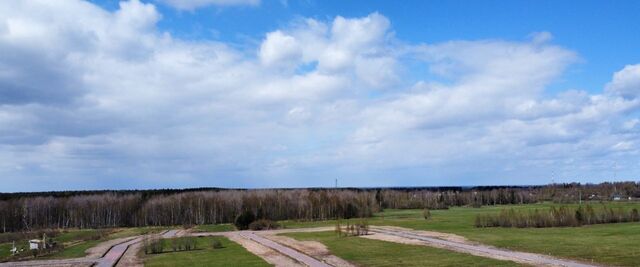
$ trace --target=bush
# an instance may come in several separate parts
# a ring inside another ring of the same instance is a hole
[[[250,223],[248,227],[251,230],[266,230],[275,229],[279,228],[279,225],[275,222],[270,220],[264,219],[260,219]]]
[[[342,229],[339,221],[337,221],[335,226],[334,231],[338,237],[341,237],[343,233],[342,234]]]
[[[223,248],[223,246],[220,240],[216,238],[215,237],[212,241],[211,245],[213,249],[219,249]]]
[[[144,250],[145,254],[156,254],[164,252],[165,240],[163,239],[158,238],[148,239],[150,238],[145,238],[143,242]]]
[[[256,219],[254,214],[250,211],[246,210],[241,213],[235,218],[234,224],[238,230],[246,230],[248,229],[250,224]]]
[[[431,217],[431,213],[430,213],[429,209],[424,209],[423,212],[423,216],[425,220],[427,220]]]
[[[354,236],[367,235],[369,232],[369,225],[367,221],[362,219],[359,223],[355,224],[351,224],[351,226],[347,221],[347,224],[344,233],[340,228],[339,234],[345,236]]]

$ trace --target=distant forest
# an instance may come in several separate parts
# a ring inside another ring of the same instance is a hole
[[[388,188],[321,188],[299,189],[233,189],[205,188],[174,190],[73,191],[21,193],[0,193],[0,231],[5,232],[34,230],[48,228],[90,228],[185,225],[231,223],[240,213],[251,212],[257,218],[273,220],[319,220],[341,218],[367,217],[386,208],[399,209],[446,209],[453,206],[468,206],[479,207],[484,205],[521,204],[549,201],[560,203],[574,203],[580,200],[625,200],[629,198],[640,198],[640,183],[630,182],[595,184],[556,184],[541,186],[444,187]]]

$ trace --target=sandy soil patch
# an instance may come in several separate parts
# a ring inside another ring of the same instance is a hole
[[[136,237],[123,237],[125,238],[120,238],[106,241],[100,243],[95,246],[90,248],[85,251],[87,254],[86,258],[90,258],[95,259],[101,258],[112,246],[134,239]]]
[[[256,233],[262,236],[276,242],[294,249],[333,266],[348,267],[353,267],[356,266],[330,253],[327,247],[323,244],[319,242],[313,241],[301,241],[285,236],[280,236],[276,235],[272,232],[267,232],[263,233],[257,232]]]
[[[222,235],[227,237],[232,241],[238,243],[250,252],[258,256],[263,259],[267,262],[276,266],[304,266],[290,258],[279,253],[271,249],[266,247],[251,240],[241,237],[236,233],[226,233]]]
[[[410,233],[427,237],[436,238],[456,242],[461,243],[472,244],[476,244],[468,240],[464,237],[458,235],[447,233],[437,232],[431,231],[415,230],[407,228],[392,226],[375,226],[371,228],[389,229],[388,230],[408,232]]]
[[[258,233],[279,234],[283,233],[304,232],[316,232],[329,231],[333,231],[335,227],[331,226],[326,226],[328,227],[321,227],[305,228],[301,228],[279,229],[275,230],[255,231]]]
[[[125,267],[140,267],[144,266],[143,260],[139,257],[139,253],[143,245],[141,241],[130,246],[129,247],[122,257],[121,257],[116,266]]]

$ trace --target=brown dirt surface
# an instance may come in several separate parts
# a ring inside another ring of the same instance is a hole
[[[401,227],[391,226],[375,226],[374,228],[388,229],[389,230],[409,232],[414,234],[423,236],[428,237],[441,239],[460,243],[475,244],[464,237],[458,235],[447,233],[437,232],[431,231],[415,230]]]
[[[327,247],[323,244],[319,242],[313,241],[299,241],[295,239],[285,236],[275,235],[271,232],[266,233],[258,233],[262,236],[276,242],[294,249],[333,266],[348,267],[353,267],[356,266],[336,256],[331,254]]]
[[[95,259],[101,258],[112,246],[128,241],[136,237],[123,237],[125,238],[120,238],[106,241],[99,244],[86,250],[87,255],[86,258],[90,258]]]
[[[386,228],[378,227],[373,230],[379,229],[379,232],[372,232],[373,234],[359,237],[365,238],[413,245],[419,245],[435,247],[472,255],[500,260],[511,261],[527,265],[536,266],[552,266],[575,267],[594,267],[595,265],[577,262],[571,260],[561,259],[539,254],[513,251],[497,248],[491,246],[470,242],[465,239],[461,240],[464,242],[454,241],[459,239],[450,240],[439,237],[429,236],[422,235],[427,231],[416,231],[418,232],[424,232],[420,235],[413,230],[396,227],[392,228]],[[397,231],[392,233],[388,230]]]
[[[121,257],[116,266],[121,267],[143,267],[144,265],[143,261],[139,256],[139,254],[143,244],[144,243],[140,242],[130,246],[122,257]]]
[[[242,237],[236,232],[227,232],[229,233],[221,234],[228,238],[232,241],[237,243],[244,247],[248,251],[258,256],[263,259],[267,262],[273,265],[286,267],[293,266],[305,266],[288,257],[281,254],[256,242]]]

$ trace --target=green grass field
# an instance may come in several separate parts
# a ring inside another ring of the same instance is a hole
[[[168,252],[150,255],[146,255],[144,264],[151,267],[158,266],[244,266],[248,267],[259,266],[270,266],[267,262],[245,250],[242,246],[223,237],[199,237],[197,240],[197,250],[173,252]],[[217,239],[221,241],[223,248],[215,249],[211,246],[213,239]],[[167,242],[166,246],[168,250],[169,242]]]
[[[456,234],[478,242],[508,249],[538,253],[587,262],[591,262],[617,266],[640,266],[640,223],[626,223],[591,225],[578,227],[532,228],[475,228],[474,221],[477,214],[497,213],[504,209],[547,209],[552,206],[561,206],[557,204],[541,203],[543,204],[492,206],[479,208],[459,207],[446,210],[431,210],[432,217],[427,220],[423,219],[421,210],[394,210],[388,209],[367,219],[371,225],[386,225],[397,226],[420,230],[429,230]],[[79,241],[93,234],[98,230],[70,230],[54,238],[59,242],[72,245],[66,246],[64,250],[45,258],[71,258],[85,256],[85,250],[99,243],[110,239],[147,233],[151,231],[159,231],[167,228],[127,228],[120,229],[99,240]],[[386,244],[392,249],[396,249],[397,244],[375,242],[371,240],[358,241],[347,238],[340,242],[346,242],[352,246],[341,247],[336,237],[308,234],[301,234],[296,238],[314,238],[326,242],[330,248],[335,247],[339,253],[345,253],[347,261],[352,259],[356,262],[363,259],[358,258],[359,248],[353,242],[364,242],[373,249]],[[163,264],[162,257],[186,256],[197,265],[202,263],[201,258],[223,262],[227,258],[208,255],[208,247],[201,251],[169,253],[150,257],[150,264]],[[298,228],[335,225],[335,220],[310,222],[286,221],[278,222],[286,228]],[[230,224],[196,226],[194,231],[207,232],[233,231],[234,227]],[[606,204],[615,208],[620,207],[627,209],[640,208],[640,202],[611,202]],[[9,257],[10,243],[0,244],[0,261]],[[225,240],[231,254],[248,253],[241,247]],[[17,245],[26,246],[26,240],[20,240]],[[378,258],[382,265],[389,260]],[[351,222],[357,222],[361,219],[352,219]],[[155,260],[155,256],[160,257],[160,261]],[[601,205],[596,202],[591,205]],[[347,220],[341,220],[343,225]],[[406,263],[418,265],[421,263]]]
[[[73,229],[64,231],[54,238],[57,242],[64,245],[64,249],[60,251],[42,257],[38,257],[38,259],[55,259],[85,257],[85,251],[90,248],[102,242],[113,239],[138,235],[154,232],[158,232],[167,229],[166,227],[138,227],[136,228],[120,228],[114,229],[108,234],[97,240],[93,240],[89,238],[99,232],[95,229]],[[10,255],[11,243],[0,244],[0,261],[7,259]],[[16,246],[28,249],[28,245],[27,240],[16,240]],[[28,251],[25,251],[26,255],[30,255]]]
[[[194,231],[199,232],[220,232],[235,231],[236,229],[234,225],[232,224],[210,224],[206,225],[198,225],[194,227]]]
[[[421,210],[385,210],[385,212],[376,214],[374,218],[369,219],[369,223],[373,225],[388,225],[405,227],[420,230],[429,230],[457,234],[465,237],[471,240],[503,248],[551,255],[559,257],[619,266],[640,266],[640,248],[638,241],[640,237],[640,223],[624,223],[593,225],[578,227],[535,228],[476,228],[474,225],[475,215],[482,213],[498,212],[503,209],[513,208],[522,209],[546,209],[555,204],[514,205],[474,208],[460,207],[447,210],[431,210],[432,217],[428,220],[423,219]],[[334,226],[336,221],[308,222],[301,222],[287,221],[283,224],[288,228],[324,226]],[[606,203],[614,207],[640,208],[640,203],[634,202],[622,202],[618,203]]]
[[[317,241],[325,244],[332,253],[341,258],[354,263],[360,266],[370,266],[374,267],[391,266],[521,266],[516,263],[507,261],[502,261],[469,255],[469,254],[458,253],[442,249],[416,245],[401,244],[355,237],[339,237],[333,232],[314,232],[312,233],[294,233],[282,234],[300,240],[308,240]]]

